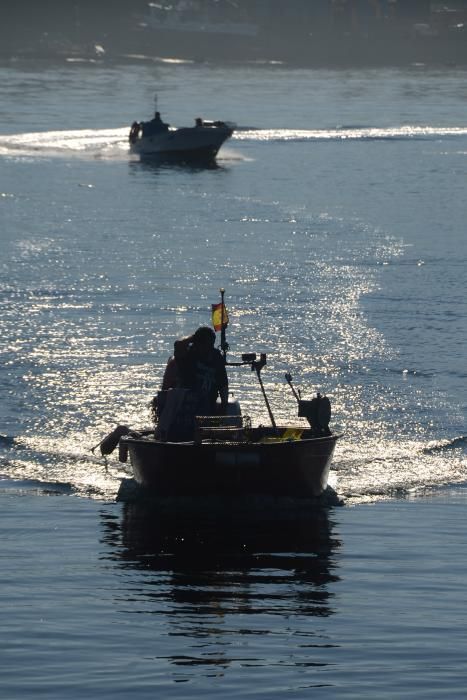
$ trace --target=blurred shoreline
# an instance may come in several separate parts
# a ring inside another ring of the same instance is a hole
[[[457,8],[439,7],[424,0],[414,3],[385,3],[343,0],[339,2],[303,3],[298,1],[286,9],[279,3],[247,2],[226,3],[195,0],[165,4],[138,2],[104,2],[91,6],[76,0],[66,0],[60,3],[49,0],[46,7],[26,2],[11,8],[0,29],[0,62],[32,60],[91,62],[122,64],[133,61],[184,61],[197,63],[244,64],[280,64],[292,67],[325,68],[350,68],[405,67],[412,65],[440,66],[467,66],[467,7],[461,2]]]

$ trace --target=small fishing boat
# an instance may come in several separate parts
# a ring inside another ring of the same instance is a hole
[[[203,431],[198,439],[181,443],[159,441],[153,432],[144,434],[130,433],[120,438],[120,457],[124,462],[128,453],[136,483],[157,496],[171,497],[216,496],[224,497],[259,496],[301,499],[315,498],[323,494],[327,487],[329,472],[337,435],[317,435],[314,430],[287,426],[267,427],[233,429],[217,428]]]
[[[100,443],[101,454],[108,454],[118,446],[120,462],[130,460],[135,483],[149,495],[167,498],[219,497],[223,498],[258,497],[300,499],[315,499],[326,492],[334,448],[340,436],[330,430],[331,407],[329,399],[319,393],[310,400],[304,400],[292,384],[292,376],[287,373],[285,378],[291,389],[298,406],[298,418],[305,419],[282,425],[276,423],[261,377],[261,371],[267,364],[266,354],[243,353],[240,361],[227,361],[228,345],[224,334],[229,319],[224,304],[224,290],[220,290],[222,302],[213,306],[213,326],[221,332],[220,348],[226,367],[248,367],[256,373],[270,419],[271,425],[253,427],[251,418],[242,414],[239,402],[229,400],[223,415],[196,416],[193,407],[193,390],[180,388],[161,391],[154,400],[155,414],[155,427],[149,430],[135,431],[120,425]]]
[[[215,160],[219,150],[225,141],[232,136],[234,129],[234,124],[221,121],[209,121],[197,118],[193,127],[185,127],[173,128],[161,121],[159,113],[157,111],[155,118],[148,122],[133,122],[129,134],[130,152],[144,158],[152,158],[182,162],[211,162]]]

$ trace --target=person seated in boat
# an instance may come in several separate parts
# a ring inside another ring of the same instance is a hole
[[[160,112],[156,111],[154,117],[151,121],[142,123],[142,133],[143,137],[151,136],[157,133],[168,131],[170,125],[162,121],[161,117]]]
[[[215,333],[211,328],[202,326],[192,335],[174,342],[174,356],[170,358],[167,364],[162,384],[162,391],[172,388],[182,388],[191,390],[196,394],[197,415],[215,415],[217,399],[220,396],[221,408],[221,413],[225,415],[227,411],[228,395],[228,381],[224,359],[219,350],[214,347],[216,337]]]

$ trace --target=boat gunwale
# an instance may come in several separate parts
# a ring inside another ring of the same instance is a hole
[[[178,442],[170,441],[164,441],[142,436],[136,437],[129,435],[122,436],[121,441],[127,444],[153,446],[176,447],[202,447],[206,448],[211,447],[231,447],[248,449],[255,448],[268,448],[281,446],[285,447],[293,445],[299,445],[314,443],[322,443],[331,441],[336,442],[344,436],[344,432],[335,434],[302,438],[295,440],[278,440],[274,442],[242,441],[217,440],[207,441],[182,441]]]

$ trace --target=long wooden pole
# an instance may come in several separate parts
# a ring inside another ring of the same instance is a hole
[[[226,361],[226,356],[228,348],[228,344],[226,340],[226,328],[224,312],[225,307],[224,302],[225,289],[221,287],[220,291],[221,297],[221,350],[224,357],[224,361]]]

